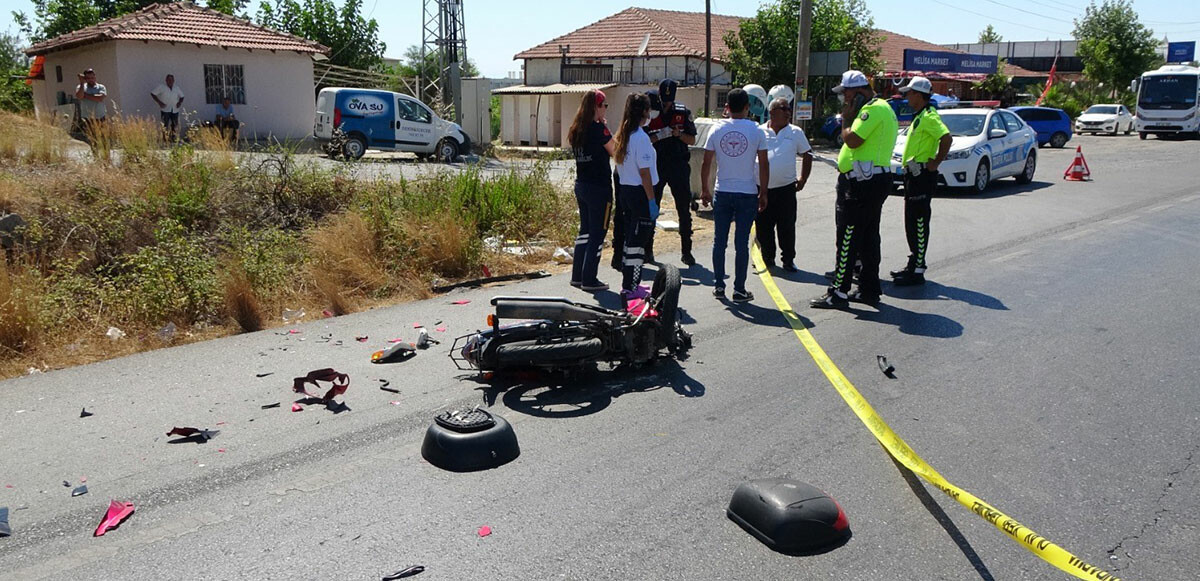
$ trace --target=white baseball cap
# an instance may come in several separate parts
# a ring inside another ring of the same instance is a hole
[[[831,90],[835,93],[841,93],[850,88],[865,87],[869,86],[869,82],[867,78],[862,72],[855,70],[848,70],[843,73],[841,83]]]
[[[926,78],[918,76],[917,77],[913,77],[907,85],[899,89],[899,93],[906,93],[912,90],[917,91],[926,95],[931,95],[933,91],[931,82]]]

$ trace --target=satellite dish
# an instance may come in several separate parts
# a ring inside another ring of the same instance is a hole
[[[650,40],[650,33],[646,33],[641,43],[637,52],[637,56],[645,56]]]

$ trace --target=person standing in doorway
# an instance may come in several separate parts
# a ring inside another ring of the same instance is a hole
[[[610,159],[616,148],[604,118],[608,107],[606,96],[602,91],[594,90],[584,94],[579,108],[568,132],[568,140],[576,161],[576,179],[574,189],[580,216],[580,227],[574,249],[571,285],[589,292],[608,290],[609,286],[598,280],[597,274],[613,196],[612,178],[610,171]]]
[[[842,136],[844,144],[839,152],[835,215],[837,231],[835,265],[831,285],[825,294],[809,301],[813,308],[843,308],[852,300],[874,305],[878,303],[882,294],[879,281],[880,239],[879,227],[882,207],[892,188],[891,161],[898,132],[898,122],[894,111],[887,101],[877,97],[866,76],[856,69],[844,72],[841,83],[832,89],[844,103],[842,114],[843,123]],[[862,261],[858,290],[850,292],[852,266],[857,259]]]
[[[735,264],[733,302],[753,301],[753,294],[745,288],[750,255],[749,248],[750,230],[758,213],[768,206],[767,188],[770,178],[770,164],[767,153],[766,135],[755,122],[747,118],[750,106],[748,94],[744,90],[734,89],[728,94],[727,101],[731,119],[719,125],[710,135],[707,141],[701,171],[703,188],[702,201],[714,207],[714,241],[713,246],[714,296],[722,299],[725,295],[725,255],[732,222],[736,227],[734,240],[735,252]],[[715,196],[707,182],[715,159],[717,166]]]
[[[767,208],[760,212],[756,221],[756,232],[763,258],[768,268],[774,266],[777,231],[780,257],[784,271],[796,272],[795,228],[797,216],[797,193],[803,190],[811,172],[813,159],[812,149],[802,129],[790,123],[792,107],[788,99],[778,97],[768,105],[768,122],[760,126],[766,135],[770,173],[767,194]],[[802,157],[801,175],[797,177],[796,156]]]
[[[656,201],[661,205],[665,187],[670,187],[679,221],[679,234],[681,239],[682,261],[687,267],[696,263],[692,253],[692,222],[691,207],[693,195],[690,186],[690,146],[695,145],[697,132],[690,109],[676,101],[678,85],[673,79],[664,79],[659,84],[658,95],[661,100],[661,112],[653,118],[647,128],[657,154],[658,172],[661,178],[656,187]],[[647,261],[654,261],[653,236],[647,255]]]
[[[656,153],[649,136],[642,128],[650,122],[650,100],[645,94],[633,93],[626,100],[624,117],[616,135],[614,158],[617,164],[620,197],[624,221],[622,299],[627,300],[644,297],[649,293],[640,285],[646,249],[659,212],[655,196],[654,187],[658,180]]]
[[[931,212],[931,198],[938,185],[939,167],[948,155],[953,139],[948,129],[931,103],[932,85],[928,78],[914,77],[908,85],[899,89],[901,93],[906,95],[910,106],[916,112],[910,127],[902,156],[902,164],[904,168],[905,205],[904,218],[906,235],[910,253],[905,267],[890,273],[896,286],[920,285],[925,282],[926,254],[929,237]]]
[[[160,115],[165,138],[169,141],[173,141],[178,137],[179,115],[184,99],[183,91],[175,82],[174,74],[169,74],[165,76],[165,81],[151,92],[151,96],[160,109]]]

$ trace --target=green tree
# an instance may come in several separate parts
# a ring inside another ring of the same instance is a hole
[[[249,2],[249,0],[207,0],[206,5],[208,8],[232,15],[238,15],[240,11],[245,18],[244,10]]]
[[[1100,7],[1093,2],[1086,9],[1083,17],[1076,20],[1073,35],[1079,42],[1077,53],[1084,63],[1084,74],[1092,81],[1101,82],[1112,91],[1125,85],[1145,71],[1154,68],[1163,61],[1157,51],[1158,43],[1152,31],[1141,24],[1130,0],[1104,0]]]
[[[981,44],[988,44],[999,43],[1003,41],[1003,37],[994,29],[993,25],[989,24],[979,35],[978,42]]]
[[[732,31],[725,36],[724,40],[729,48],[728,67],[733,76],[735,84],[757,83],[767,88],[777,84],[793,85],[794,81],[796,47],[801,0],[777,0],[761,5],[755,17],[744,20],[737,31]],[[851,67],[870,73],[878,71],[879,44],[882,39],[875,33],[873,20],[864,0],[814,0],[810,47],[812,52],[850,50]]]
[[[0,75],[4,75],[0,82],[0,109],[13,112],[23,112],[33,109],[31,88],[24,81],[29,72],[29,63],[22,50],[20,37],[6,32],[0,35]]]
[[[331,49],[329,59],[332,64],[365,70],[375,68],[380,64],[386,45],[380,40],[378,23],[373,19],[367,19],[362,16],[362,0],[346,0],[339,10],[333,0],[275,0],[274,4],[263,2],[259,7],[257,21],[262,25],[321,43]]]
[[[34,7],[32,19],[25,12],[13,11],[14,19],[25,36],[36,42],[96,24],[104,20],[139,10],[156,3],[177,0],[31,0]],[[249,0],[207,0],[206,5],[210,8],[232,15],[245,8]]]
[[[437,76],[440,63],[440,56],[438,52],[430,52],[425,54],[424,59],[422,59],[420,46],[413,45],[406,48],[399,66],[393,71],[401,77],[408,78],[423,76],[428,79]],[[461,66],[461,76],[464,78],[481,76],[477,67],[469,58]]]

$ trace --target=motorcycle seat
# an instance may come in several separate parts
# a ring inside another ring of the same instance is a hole
[[[499,298],[493,301],[496,317],[503,319],[542,319],[556,321],[596,321],[614,319],[616,315],[602,309],[588,307],[576,304],[567,299],[555,300],[539,299]]]

